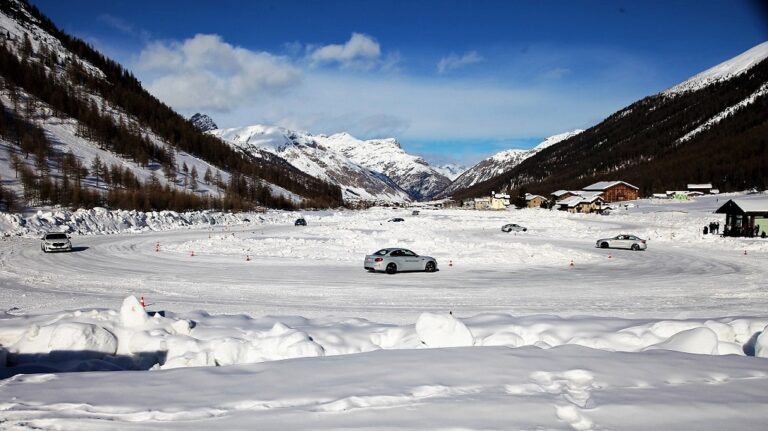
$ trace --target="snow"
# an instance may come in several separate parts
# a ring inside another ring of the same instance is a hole
[[[721,121],[735,113],[737,111],[755,102],[755,100],[768,94],[768,83],[766,83],[748,97],[736,104],[729,107],[706,121],[680,138],[675,141],[676,145],[687,141],[691,139],[695,136],[707,130]]]
[[[677,94],[698,90],[714,83],[727,80],[744,73],[759,63],[768,58],[768,40],[750,49],[739,55],[721,63],[696,75],[681,83],[661,93],[668,96],[673,96]]]
[[[261,214],[191,213],[135,213],[103,210],[51,211],[25,217],[2,215],[2,230],[13,235],[0,240],[0,374],[0,415],[6,428],[83,429],[250,429],[348,429],[494,429],[761,429],[768,390],[765,281],[768,241],[701,235],[701,226],[724,218],[712,212],[730,198],[748,202],[764,201],[765,194],[704,196],[685,202],[638,200],[603,216],[534,209],[500,211],[426,210],[412,217],[409,209],[374,208],[364,211],[304,211],[307,227],[292,226],[297,213],[272,211]],[[372,274],[362,270],[363,255],[394,243],[437,258],[440,271],[433,273]],[[41,254],[36,234],[52,227],[71,231],[75,253]],[[593,239],[627,231],[648,240],[647,252],[595,249]],[[510,221],[529,227],[526,233],[502,233],[499,228]],[[405,218],[403,223],[385,223],[394,216]]]
[[[580,128],[572,131],[550,136],[533,148],[529,150],[515,149],[508,149],[495,154],[483,160],[466,170],[451,183],[441,194],[448,196],[455,191],[466,188],[499,175],[513,168],[521,163],[528,158],[547,148],[583,132]]]

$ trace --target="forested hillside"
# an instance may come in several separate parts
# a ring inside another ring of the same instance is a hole
[[[342,204],[339,188],[303,173],[281,159],[266,153],[255,156],[238,151],[214,137],[202,133],[188,121],[144,90],[136,78],[119,64],[105,57],[81,40],[65,34],[34,7],[22,1],[3,1],[0,5],[7,28],[0,31],[0,76],[5,103],[0,106],[0,136],[11,144],[8,157],[23,187],[23,196],[16,196],[6,187],[0,196],[6,209],[17,209],[25,204],[83,206],[103,205],[141,209],[197,209],[204,208],[247,209],[257,205],[285,208],[297,206],[328,207]],[[81,160],[52,144],[52,136],[42,130],[39,123],[51,117],[74,120],[78,137],[152,172],[148,180],[140,181],[119,165],[108,165]],[[192,186],[192,173],[178,163],[175,156],[182,152],[202,160],[209,166],[209,172],[195,172],[194,183],[205,181],[212,189],[223,193],[202,193]],[[273,192],[273,185],[301,197],[300,202]],[[83,187],[84,178],[96,183],[96,187]],[[34,167],[29,165],[30,157],[34,157]],[[216,174],[210,172],[210,166],[216,168]]]

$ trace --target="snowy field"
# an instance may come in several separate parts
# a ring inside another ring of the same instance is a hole
[[[472,211],[391,210],[305,212],[308,227],[293,227],[297,213],[231,214],[146,214],[93,211],[38,215],[24,220],[0,216],[0,226],[7,235],[0,245],[0,368],[0,429],[357,429],[546,430],[761,429],[768,404],[768,335],[760,336],[768,323],[768,240],[724,238],[701,234],[704,225],[724,218],[711,212],[730,197],[721,195],[684,203],[641,200],[608,216],[567,214],[550,210]],[[362,270],[363,255],[394,244],[438,259],[437,273],[374,274]],[[73,253],[42,254],[37,233],[53,228],[72,231]],[[595,239],[630,232],[648,240],[647,252],[596,249]],[[501,233],[501,224],[514,222],[529,228],[525,233]],[[766,199],[766,195],[749,195],[739,199]],[[391,217],[404,217],[403,223],[387,223]],[[138,303],[143,295],[149,314]]]

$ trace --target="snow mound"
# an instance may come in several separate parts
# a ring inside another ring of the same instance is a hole
[[[420,340],[428,347],[433,348],[470,346],[474,345],[474,337],[472,333],[466,325],[452,315],[441,315],[429,313],[422,313],[417,320],[415,328]]]
[[[714,355],[718,353],[718,338],[716,333],[710,329],[705,327],[700,327],[679,332],[665,341],[648,347],[644,350],[672,350],[686,353]]]

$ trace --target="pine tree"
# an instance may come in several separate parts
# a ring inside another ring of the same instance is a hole
[[[196,168],[196,166],[193,166],[190,173],[190,188],[192,191],[196,191],[198,187],[198,172]]]
[[[99,180],[102,173],[103,166],[101,161],[98,155],[96,155],[91,164],[91,173],[95,178],[96,182],[96,186],[98,189],[99,184]]]

